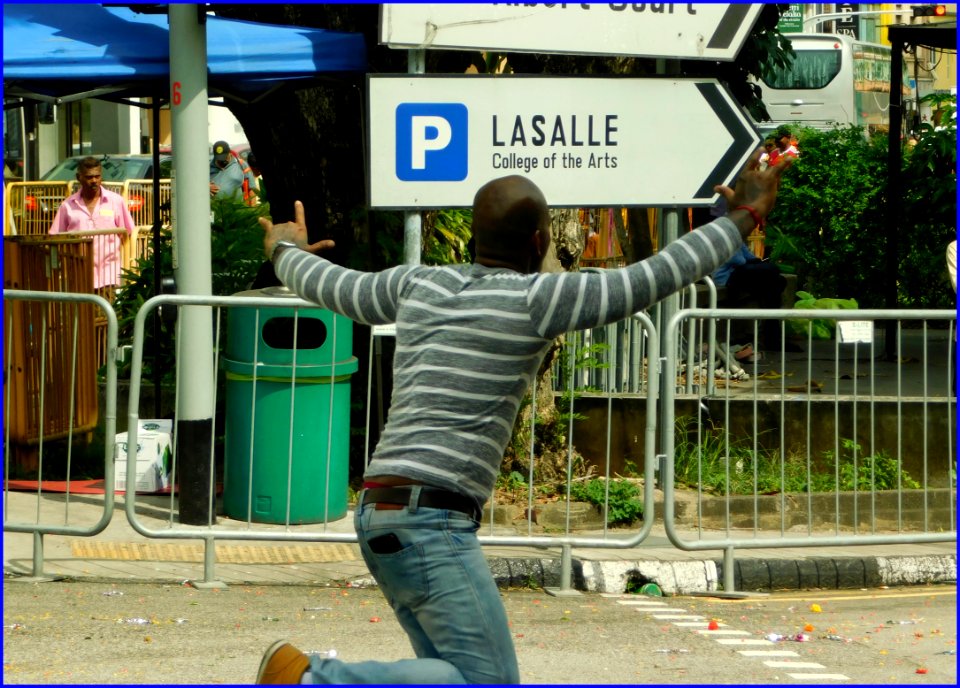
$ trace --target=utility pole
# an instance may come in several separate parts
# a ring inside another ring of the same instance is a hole
[[[201,5],[172,3],[169,7],[171,128],[175,160],[173,210],[174,241],[173,246],[174,273],[180,294],[207,296],[212,294],[207,106],[207,60],[205,14]],[[212,312],[210,306],[184,306],[179,312],[177,329],[178,411],[176,429],[180,523],[211,526],[216,520],[212,475],[213,469],[213,427],[215,379],[213,365]]]

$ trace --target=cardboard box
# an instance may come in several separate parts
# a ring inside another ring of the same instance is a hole
[[[136,492],[155,492],[170,486],[170,477],[172,453],[172,421],[165,419],[138,420],[136,473],[135,488]],[[127,492],[127,481],[128,432],[116,434],[115,445],[115,490]]]

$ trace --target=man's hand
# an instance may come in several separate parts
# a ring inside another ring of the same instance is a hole
[[[294,243],[301,249],[312,253],[333,248],[336,244],[331,240],[321,240],[309,245],[303,204],[299,201],[295,201],[294,208],[294,221],[276,225],[266,218],[259,218],[260,223],[264,230],[264,245],[265,253],[268,259],[272,257],[275,244],[279,241],[288,241]]]
[[[741,228],[741,232],[745,238],[753,229],[755,225],[754,219],[747,211],[733,211],[739,206],[750,206],[761,219],[765,219],[774,207],[779,187],[780,180],[785,170],[793,164],[794,160],[792,156],[781,156],[775,165],[769,166],[762,172],[759,168],[759,160],[763,150],[758,148],[754,153],[737,179],[735,188],[719,185],[714,187],[715,191],[721,194],[727,202],[728,212]]]

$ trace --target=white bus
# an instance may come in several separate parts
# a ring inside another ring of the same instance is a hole
[[[891,66],[891,47],[879,44],[862,42],[846,36],[827,34],[787,34],[795,52],[795,59],[788,70],[778,69],[760,81],[762,97],[772,121],[760,123],[761,131],[771,131],[782,125],[796,123],[824,130],[847,125],[861,126],[869,133],[889,127],[889,101]],[[905,97],[911,94],[905,68],[902,91]]]

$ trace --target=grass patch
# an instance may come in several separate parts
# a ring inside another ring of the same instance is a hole
[[[819,462],[808,462],[804,457],[787,453],[783,458],[779,452],[762,448],[757,442],[756,450],[750,437],[732,438],[722,428],[709,423],[703,425],[698,438],[694,417],[684,416],[676,420],[674,479],[676,484],[694,488],[699,487],[710,493],[745,495],[787,492],[879,491],[901,489],[916,489],[920,486],[898,462],[882,450],[865,457],[861,446],[852,440],[841,438],[839,452],[826,451]]]

